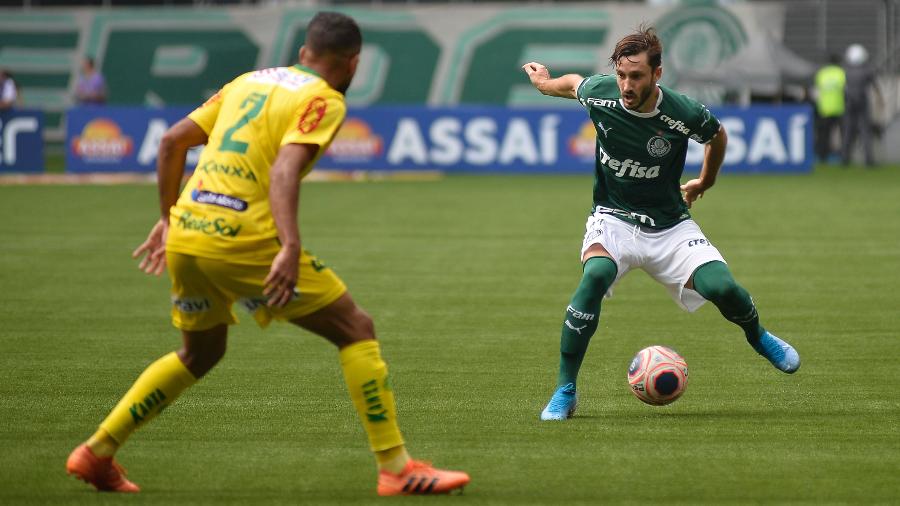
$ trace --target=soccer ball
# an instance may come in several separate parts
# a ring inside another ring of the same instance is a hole
[[[675,401],[682,395],[687,385],[688,371],[686,362],[680,355],[670,348],[656,345],[648,347],[639,351],[630,364],[627,377],[632,392],[643,402],[653,405],[665,405]]]

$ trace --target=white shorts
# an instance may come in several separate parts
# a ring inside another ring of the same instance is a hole
[[[607,250],[619,269],[613,286],[629,271],[634,268],[642,269],[658,282],[664,285],[673,299],[683,309],[693,313],[707,301],[697,291],[685,287],[696,269],[710,261],[725,261],[721,254],[706,238],[697,224],[692,220],[685,220],[670,228],[658,230],[626,222],[612,215],[596,212],[587,219],[581,255],[593,244],[600,244]],[[612,285],[605,296],[612,297]]]

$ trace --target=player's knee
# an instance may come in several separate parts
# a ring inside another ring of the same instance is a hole
[[[595,291],[599,292],[602,296],[614,282],[617,272],[616,264],[609,257],[595,257],[590,259],[585,263],[582,281],[582,284],[590,287]]]
[[[201,378],[213,368],[225,355],[226,347],[223,341],[222,346],[195,348],[182,348],[179,352],[179,356],[185,366],[192,374],[196,378]]]
[[[715,302],[727,302],[735,299],[739,297],[741,288],[734,280],[735,279],[729,277],[729,278],[717,280],[715,283],[712,283],[707,286],[705,291],[702,295],[709,300]]]
[[[360,308],[357,308],[355,316],[356,321],[354,327],[353,341],[371,340],[375,339],[375,328],[373,319],[371,318],[369,314]]]
[[[191,336],[185,341],[185,344],[178,353],[179,357],[191,373],[197,378],[204,376],[210,370],[224,357],[227,349],[227,340],[224,338],[203,336],[205,337]]]

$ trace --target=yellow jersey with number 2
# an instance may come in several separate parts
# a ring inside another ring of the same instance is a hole
[[[188,116],[207,133],[208,139],[194,172],[170,212],[167,249],[174,252],[244,264],[269,264],[280,248],[269,202],[269,171],[281,146],[292,143],[319,145],[316,157],[302,170],[301,177],[309,173],[320,156],[325,152],[343,121],[346,111],[343,95],[332,88],[312,70],[296,64],[292,67],[270,68],[246,73],[236,78]]]

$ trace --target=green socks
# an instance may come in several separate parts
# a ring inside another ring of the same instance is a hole
[[[615,280],[617,272],[617,265],[609,257],[592,257],[585,262],[583,269],[583,277],[566,310],[566,318],[562,328],[560,350],[561,354],[558,381],[558,386],[575,383],[590,340],[598,325],[601,301],[606,292]]]
[[[759,324],[758,313],[748,292],[734,280],[727,266],[722,261],[713,261],[698,267],[693,276],[693,287],[702,296],[713,303],[727,320],[740,326],[745,333],[747,340],[752,343],[756,342],[766,330]]]
[[[591,338],[598,325],[602,298],[615,280],[617,273],[617,265],[609,257],[592,257],[584,265],[583,277],[568,306],[561,334],[559,375],[557,385],[576,384],[577,376]],[[717,307],[724,317],[742,328],[748,341],[755,343],[765,331],[759,323],[759,317],[749,293],[735,281],[726,265],[718,260],[703,265],[696,270],[693,277],[694,289]]]

